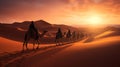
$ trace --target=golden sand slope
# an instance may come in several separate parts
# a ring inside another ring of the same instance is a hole
[[[1,53],[6,52],[10,52],[17,51],[22,49],[22,43],[14,41],[1,37],[0,38],[0,51]]]

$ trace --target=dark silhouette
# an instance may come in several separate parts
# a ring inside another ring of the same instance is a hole
[[[64,34],[63,34],[66,39],[66,34],[68,33],[64,32]]]
[[[61,29],[62,28],[58,28],[58,31],[57,31],[55,39],[56,45],[60,45],[60,44],[62,41],[63,35]]]
[[[81,36],[80,38],[81,33],[79,32],[75,35],[77,36],[76,39],[79,40],[80,40]]]
[[[33,50],[34,48],[35,43],[38,44],[37,48],[38,50],[40,42],[39,39],[43,37],[44,37],[44,35],[49,31],[44,30],[41,34],[38,35],[37,39],[35,39],[35,42],[33,44]]]
[[[68,40],[69,42],[71,39],[71,37],[72,35],[70,30],[69,29],[66,35],[66,37]]]
[[[29,27],[29,30],[32,35],[34,31],[35,32],[36,38],[37,40],[38,36],[38,32],[36,27],[35,26],[33,21],[32,21]]]
[[[39,44],[39,38],[43,37],[47,31],[43,31],[42,35],[41,33],[40,35],[37,29],[37,27],[36,29],[33,21],[32,21],[27,32],[25,34],[23,45],[23,50],[25,45],[27,50],[28,49],[27,45],[30,39],[33,39],[34,41],[33,45],[33,49],[34,49],[34,45],[37,44],[38,44],[38,47],[36,48],[40,48],[39,47],[40,42]]]
[[[74,42],[77,38],[75,30],[73,33],[72,31],[72,39]]]
[[[81,32],[79,35],[79,38],[84,38],[85,37],[84,33]]]

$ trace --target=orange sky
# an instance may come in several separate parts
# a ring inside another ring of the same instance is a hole
[[[43,19],[51,23],[60,24],[66,24],[71,25],[73,24],[78,25],[76,24],[90,23],[85,21],[94,16],[99,16],[101,19],[102,17],[101,25],[102,23],[111,24],[120,24],[120,6],[120,0],[0,0],[0,22],[5,23],[11,23],[17,21],[19,22],[27,20],[38,20]]]

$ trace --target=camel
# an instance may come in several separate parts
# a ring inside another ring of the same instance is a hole
[[[64,41],[62,41],[65,35],[66,34],[62,34],[61,29],[59,28],[57,33],[56,34],[56,38],[55,39],[56,45],[60,45],[64,43],[61,43]]]
[[[77,39],[75,30],[74,33],[73,31],[71,35],[73,35],[71,37],[73,42]]]
[[[40,38],[41,38],[49,31],[43,31],[43,33],[41,34],[37,33],[37,36],[33,30],[32,31],[28,30],[25,35],[23,45],[23,49],[24,51],[24,47],[25,45],[27,50],[29,48],[27,46],[30,39],[32,39],[34,40],[33,46],[33,50],[36,43],[37,44],[38,44],[37,48],[36,49],[40,48],[39,47],[40,42],[39,44],[39,37]]]
[[[70,30],[69,29],[66,35],[66,37],[69,43],[71,41],[72,35]]]
[[[63,34],[62,37],[57,38],[55,39],[56,45],[62,45],[66,37],[65,38],[65,34]],[[57,35],[57,37],[58,37],[58,36]]]

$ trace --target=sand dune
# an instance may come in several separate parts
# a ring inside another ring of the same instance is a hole
[[[36,52],[34,52],[34,55],[30,53],[28,53],[30,54],[23,57],[22,58],[22,59],[17,60],[7,65],[9,67],[17,67],[15,66],[24,67],[120,67],[120,51],[119,53],[120,49],[119,50],[120,46],[120,36],[114,36],[112,37],[108,37],[99,39],[99,40],[87,43],[84,43],[85,40],[83,40],[79,42],[65,45],[61,46],[56,46],[56,47],[54,46],[50,47],[45,50],[39,50]]]
[[[34,67],[34,66],[38,67],[40,66],[43,67],[119,67],[120,57],[119,58],[120,54],[120,51],[119,53],[120,49],[119,50],[120,46],[120,37],[108,37],[110,38],[105,38],[98,41],[93,42],[85,44],[81,42],[76,43],[72,46],[65,49],[51,57],[43,61],[39,64],[35,63],[36,64],[32,66]],[[36,61],[39,62],[39,61],[40,60]],[[25,60],[24,64],[26,62]],[[33,59],[32,61],[34,61]]]
[[[33,49],[33,45],[31,44],[28,45],[29,50],[23,52],[22,44],[24,43],[20,42],[19,42],[12,40],[1,37],[0,38],[0,67],[3,67],[1,66],[5,67],[3,65],[3,64],[7,64],[14,61],[15,60],[23,57],[24,56],[28,55],[28,53],[32,53],[34,50]],[[51,44],[45,45],[47,44],[42,44],[41,46],[40,44],[40,49],[45,49],[53,46],[55,44]],[[35,45],[36,47],[38,46],[36,45]],[[32,56],[31,54],[30,56]]]
[[[1,37],[0,38],[0,53],[9,52],[18,51],[22,49],[22,43],[14,41]]]
[[[22,49],[23,43],[21,42],[19,42],[12,40],[1,37],[0,38],[0,53],[9,53],[17,51],[21,51]],[[41,47],[52,45],[53,44],[46,44],[48,45],[44,44],[40,44],[40,48]],[[31,49],[32,49],[33,45],[32,44],[28,44],[28,48]],[[37,46],[36,44],[35,46]]]
[[[116,31],[107,31],[103,32],[103,33],[98,35],[93,38],[97,39],[95,38],[101,38],[109,35],[114,33]]]
[[[119,31],[107,30],[109,31],[105,31],[101,33],[94,35],[88,37],[85,42],[86,43],[99,40],[99,39],[104,38],[116,36],[119,36],[120,35]]]

